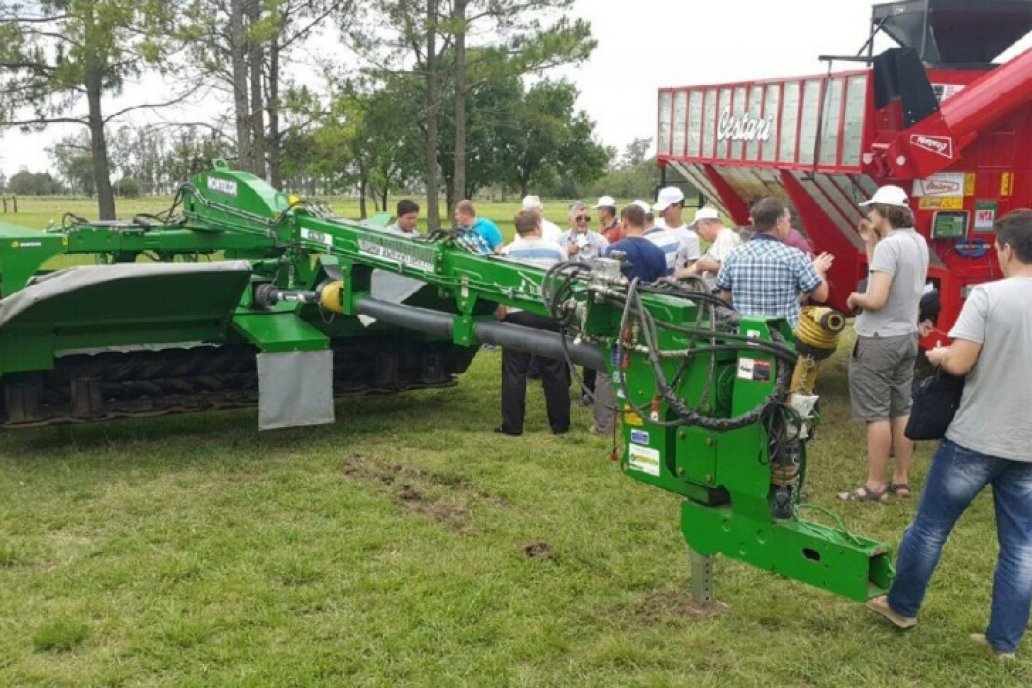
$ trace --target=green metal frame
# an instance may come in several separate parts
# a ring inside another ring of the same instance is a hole
[[[0,373],[47,370],[62,350],[164,341],[251,342],[264,351],[315,351],[327,348],[331,337],[367,336],[381,325],[363,329],[357,318],[360,301],[369,295],[371,270],[386,270],[424,282],[419,305],[451,316],[453,342],[466,346],[477,345],[475,323],[488,319],[498,303],[548,316],[541,294],[544,271],[499,257],[474,254],[449,237],[435,242],[382,231],[383,217],[363,224],[330,217],[269,187],[263,180],[218,163],[182,188],[182,217],[112,225],[76,222],[57,231],[42,233],[0,224],[0,297],[22,290],[50,259],[60,255],[92,254],[104,262],[133,262],[142,257],[163,261],[247,259],[252,267],[249,279],[159,285],[137,289],[116,286],[60,304],[31,322],[15,320],[0,329]],[[621,332],[621,309],[586,283],[578,283],[573,293],[583,312],[577,326],[582,336],[612,352],[626,351],[610,363],[623,415],[621,466],[629,477],[683,496],[681,526],[692,549],[704,555],[719,553],[858,601],[886,591],[893,574],[887,546],[799,518],[772,516],[773,482],[767,427],[758,421],[737,429],[713,430],[677,422],[677,414],[658,394],[656,377],[639,339]],[[709,355],[670,357],[661,362],[665,377],[676,381],[675,394],[700,413],[716,418],[733,418],[767,403],[785,363],[765,352],[742,349]],[[261,284],[310,293],[335,280],[341,282],[339,316],[329,317],[313,303],[282,302],[270,307],[255,307],[254,286]],[[694,301],[673,295],[641,294],[642,306],[658,320],[709,327],[708,317]],[[793,340],[783,320],[744,318],[739,331],[760,341]],[[664,330],[658,346],[665,351],[692,351],[706,342],[693,334]],[[741,374],[745,360],[765,375]]]

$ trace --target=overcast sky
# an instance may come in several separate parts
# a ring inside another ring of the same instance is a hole
[[[581,92],[580,105],[596,123],[596,134],[603,143],[620,147],[636,137],[654,137],[657,91],[660,87],[822,73],[827,69],[816,57],[821,54],[855,54],[867,39],[872,0],[631,0],[577,0],[575,14],[590,20],[599,45],[588,62],[577,68],[567,68],[558,73],[575,82]],[[25,166],[36,172],[50,167],[45,149],[55,138],[77,130],[53,128],[42,135],[27,135],[9,128],[0,140],[0,168],[9,176]],[[893,45],[883,36],[876,44],[876,51]],[[1006,58],[1031,42],[1027,36]],[[130,94],[152,90],[148,88],[128,88]],[[139,115],[133,122],[141,123],[145,118]]]

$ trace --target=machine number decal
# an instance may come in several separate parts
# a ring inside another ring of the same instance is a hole
[[[660,474],[660,451],[635,444],[628,444],[628,465],[630,469],[658,477]]]
[[[630,432],[630,441],[636,443],[646,445],[650,444],[650,437],[647,431],[636,429],[632,429]]]
[[[332,236],[325,233],[302,228],[301,233],[302,238],[308,240],[325,245],[329,248],[333,248],[333,240]]]

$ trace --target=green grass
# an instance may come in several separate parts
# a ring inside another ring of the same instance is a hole
[[[244,411],[6,432],[0,442],[0,685],[497,686],[845,686],[1020,686],[1032,683],[1032,664],[1026,654],[1007,667],[984,658],[966,637],[985,623],[995,551],[990,499],[984,494],[964,518],[946,549],[918,628],[901,635],[868,615],[861,606],[725,559],[717,561],[717,594],[730,608],[722,615],[700,619],[688,607],[689,566],[675,497],[623,477],[608,459],[608,442],[585,433],[590,414],[578,407],[573,434],[558,438],[547,433],[540,391],[531,392],[526,436],[511,439],[490,432],[498,417],[499,356],[483,351],[457,388],[341,401],[335,425],[258,434],[255,412]],[[811,499],[842,514],[852,529],[895,544],[915,505],[899,499],[886,506],[836,503],[833,491],[854,485],[864,472],[859,428],[847,421],[844,360],[840,354],[823,371],[826,421],[811,448]],[[918,453],[918,483],[930,456],[927,445]]]
[[[717,560],[717,596],[730,606],[725,614],[703,618],[690,611],[688,554],[679,529],[678,498],[623,477],[609,460],[609,442],[586,433],[591,416],[578,406],[573,434],[558,438],[548,434],[540,390],[531,391],[526,435],[512,439],[489,431],[498,422],[499,355],[482,351],[457,388],[340,401],[336,425],[258,433],[254,410],[0,432],[0,685],[337,686],[1024,686],[1032,684],[1032,652],[1025,643],[1015,664],[1002,666],[984,657],[966,638],[985,624],[996,550],[991,498],[982,494],[962,520],[947,546],[917,629],[901,635],[869,615],[861,606],[722,558]],[[896,545],[916,500],[879,505],[839,503],[833,492],[858,485],[865,471],[861,428],[848,420],[844,346],[821,373],[824,422],[811,446],[808,491],[813,502],[841,514],[852,530]],[[41,228],[52,215],[53,199],[26,199],[19,213],[0,220]],[[509,232],[516,204],[481,208]],[[161,208],[164,202],[149,200],[120,205],[120,215]],[[926,444],[917,452],[915,482],[919,486],[932,448]],[[92,201],[68,201],[67,210],[93,216]]]

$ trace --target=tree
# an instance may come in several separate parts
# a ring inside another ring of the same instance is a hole
[[[533,183],[548,183],[552,175],[578,181],[590,181],[603,175],[609,158],[607,150],[593,140],[593,124],[584,112],[574,112],[577,89],[567,81],[543,81],[534,85],[513,109],[506,137],[508,141],[506,166],[510,173],[511,182],[519,189],[521,195],[526,195]]]
[[[591,37],[589,24],[581,19],[571,22],[565,13],[573,6],[573,0],[452,0],[450,31],[454,34],[453,67],[454,136],[453,185],[449,187],[449,204],[461,195],[466,186],[467,66],[466,36],[476,27],[481,34],[494,36],[506,56],[505,60],[490,60],[495,71],[500,67],[505,71],[501,74],[491,74],[489,69],[481,69],[482,79],[508,75],[522,76],[566,64],[575,64],[587,59],[597,43]],[[490,56],[491,51],[478,51],[472,55]],[[547,21],[555,19],[553,24],[545,25]]]
[[[483,78],[524,75],[585,58],[594,46],[587,22],[570,20],[564,15],[574,0],[377,0],[367,5],[370,19],[350,32],[351,42],[380,75],[415,75],[423,80],[422,99],[428,225],[432,230],[439,226],[438,190],[442,164],[450,168],[451,183],[445,191],[451,201],[468,187],[467,162],[473,159],[466,124],[475,116],[469,109],[469,93],[476,88],[472,58],[475,47],[497,47],[511,59],[495,63],[513,71],[487,76]],[[484,46],[470,46],[470,37],[492,36]],[[451,117],[443,117],[447,102],[452,102]],[[452,135],[445,138],[441,128],[447,128]]]
[[[79,135],[67,136],[57,141],[54,145],[47,149],[47,153],[53,162],[59,175],[72,192],[81,194],[92,198],[96,191],[97,185],[91,150],[90,134],[82,131]]]
[[[124,198],[138,198],[140,195],[140,186],[136,180],[131,177],[122,177],[115,185],[118,195]]]
[[[19,126],[36,131],[56,122],[83,124],[90,133],[90,151],[101,219],[115,219],[115,204],[110,179],[105,125],[131,110],[160,107],[185,100],[189,90],[159,102],[128,107],[113,113],[104,113],[103,97],[120,93],[129,79],[139,76],[147,65],[162,70],[169,64],[168,55],[175,50],[171,27],[179,15],[177,3],[157,0],[44,0],[27,6],[18,0],[0,0],[0,67],[0,126]]]
[[[6,192],[7,188],[7,178],[1,169],[0,171],[0,194]]]
[[[191,7],[197,22],[183,30],[191,38],[193,60],[207,73],[215,77],[217,87],[232,94],[238,166],[270,180],[271,184],[279,189],[282,185],[280,157],[284,131],[281,127],[281,70],[293,51],[328,17],[334,16],[345,26],[355,0],[193,0]]]
[[[33,173],[26,170],[22,170],[12,175],[8,183],[8,190],[11,194],[32,196],[39,195],[51,195],[58,192],[58,186],[49,173]]]
[[[620,168],[627,168],[636,166],[649,159],[652,145],[652,137],[645,137],[643,138],[636,138],[626,145],[624,152],[619,164]]]

